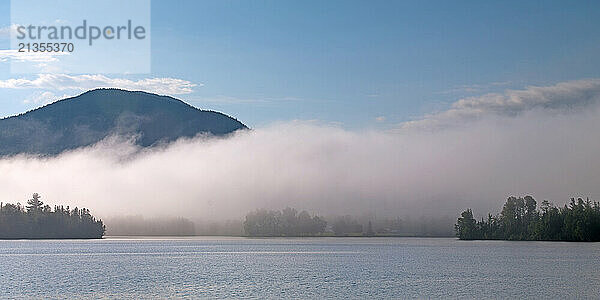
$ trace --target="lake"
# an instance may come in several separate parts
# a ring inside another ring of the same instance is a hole
[[[600,243],[476,241],[460,241],[450,238],[297,238],[255,239],[216,237],[195,237],[191,238],[106,238],[102,240],[70,240],[0,241],[0,285],[2,298],[202,298],[596,298],[600,297]]]

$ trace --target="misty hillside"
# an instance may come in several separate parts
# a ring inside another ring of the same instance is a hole
[[[65,150],[91,145],[111,135],[137,136],[137,144],[144,147],[175,140],[181,137],[192,137],[200,133],[206,133],[214,135],[224,135],[247,127],[235,119],[219,112],[200,110],[174,98],[143,92],[135,92],[116,89],[96,89],[71,98],[64,99],[20,115],[6,118],[0,120],[0,156],[23,153],[38,154],[57,154]]]

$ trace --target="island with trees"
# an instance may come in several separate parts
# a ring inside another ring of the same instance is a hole
[[[454,226],[458,238],[462,240],[507,240],[552,241],[595,242],[600,241],[600,202],[572,198],[569,203],[561,207],[557,207],[546,200],[543,201],[538,210],[537,203],[532,196],[525,197],[509,197],[499,215],[488,214],[487,219],[476,220],[471,209],[464,210]]]
[[[453,217],[436,220],[423,217],[413,219],[409,218],[403,219],[397,217],[389,219],[385,218],[377,218],[369,215],[357,216],[345,215],[329,216],[325,217],[311,214],[306,211],[300,211],[290,207],[280,210],[272,210],[260,209],[248,213],[241,224],[241,230],[230,229],[231,235],[237,235],[241,234],[245,236],[256,237],[305,237],[309,236],[334,237],[414,237],[418,236],[435,237],[450,237],[454,234],[452,228],[454,221]]]
[[[49,205],[44,205],[39,194],[35,193],[24,208],[21,204],[0,203],[0,239],[97,239],[102,238],[105,232],[105,227],[102,220],[98,220],[90,214],[88,209],[76,207],[72,209],[62,206],[55,206],[53,210]]]
[[[286,208],[280,211],[267,210],[261,209],[247,214],[243,224],[246,234],[250,236],[267,236],[271,237],[278,236],[315,236],[323,234],[328,223],[319,216],[312,216],[306,211],[299,212],[295,209],[291,208]]]

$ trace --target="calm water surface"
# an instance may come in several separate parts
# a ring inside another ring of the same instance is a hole
[[[503,242],[499,241],[458,241],[453,239],[401,238],[326,238],[284,239],[201,238],[132,239],[124,238],[107,238],[102,240],[24,241],[0,241],[0,297],[5,298],[216,298],[520,298],[600,298],[600,243]]]

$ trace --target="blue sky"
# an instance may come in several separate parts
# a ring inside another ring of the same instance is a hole
[[[236,117],[252,127],[293,119],[316,120],[349,128],[390,128],[428,113],[443,110],[458,99],[535,85],[544,86],[566,81],[600,77],[600,2],[522,1],[429,1],[251,1],[168,1],[152,0],[151,20],[152,74],[103,74],[108,77],[138,81],[150,78],[170,78],[189,82],[188,90],[172,95],[200,108],[218,110]],[[48,92],[53,97],[77,94],[79,90],[53,90],[42,85],[30,88],[15,88],[0,84],[0,116],[12,115],[39,106]],[[0,61],[0,81],[18,78],[35,79],[37,75],[11,74],[8,61]],[[0,3],[0,27],[10,26],[10,1]],[[10,49],[10,39],[1,37],[0,49]]]

